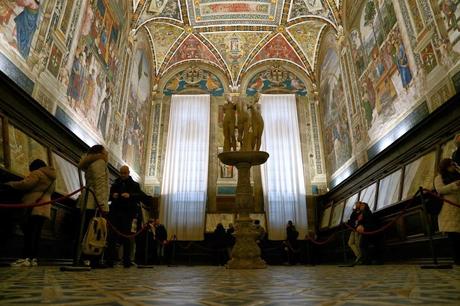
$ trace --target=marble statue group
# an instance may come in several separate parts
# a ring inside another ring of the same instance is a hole
[[[260,96],[259,94],[255,95],[252,101],[248,103],[237,103],[233,102],[234,97],[228,94],[226,96],[226,102],[223,107],[224,107],[223,129],[224,133],[224,146],[223,151],[225,152],[237,150],[237,140],[240,144],[240,151],[260,151],[261,139],[264,126],[264,122],[257,105]],[[237,130],[237,138],[235,135],[235,127]]]

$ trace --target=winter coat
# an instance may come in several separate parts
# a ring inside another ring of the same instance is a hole
[[[79,168],[85,172],[86,187],[87,187],[94,191],[95,196],[89,191],[86,205],[86,209],[96,209],[96,198],[99,205],[100,205],[103,211],[108,212],[109,210],[108,202],[109,198],[109,174],[106,160],[104,159],[103,154],[91,154],[83,156],[79,164]],[[86,188],[82,193],[79,200],[78,206],[83,208],[87,190]]]
[[[110,193],[111,207],[110,205],[111,212],[115,211],[134,217],[138,210],[138,204],[145,195],[141,190],[139,184],[130,177],[124,180],[120,178],[116,179],[112,185],[110,189]],[[127,193],[131,196],[129,198],[125,198],[121,197],[121,193]],[[118,192],[118,197],[114,199],[113,194]]]
[[[36,170],[32,171],[27,177],[20,181],[10,182],[7,184],[15,189],[22,190],[26,192],[22,199],[23,204],[33,204],[38,200],[39,203],[50,201],[55,188],[56,170],[51,167],[43,167]],[[49,219],[50,218],[51,204],[35,207],[31,210],[31,215],[42,216]]]
[[[460,233],[460,208],[454,206],[447,203],[443,203],[438,219],[439,231],[444,232],[455,232]],[[444,199],[451,201],[457,204],[460,204],[460,188],[457,184],[457,181],[445,185],[440,174],[435,179],[435,185],[436,191],[442,195]]]

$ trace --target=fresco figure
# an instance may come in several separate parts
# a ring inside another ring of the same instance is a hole
[[[443,0],[440,5],[440,8],[443,13],[445,17],[450,30],[451,29],[455,29],[460,32],[460,27],[457,21],[457,18],[455,14],[457,7],[458,3],[455,2],[457,1],[449,0]]]
[[[92,6],[93,6],[93,2],[92,0],[88,2],[87,6],[83,23],[81,29],[81,35],[85,37],[89,35],[91,31],[91,29],[94,19],[94,12]]]
[[[110,110],[110,104],[111,94],[109,88],[110,87],[106,87],[106,94],[104,98],[101,103],[97,122],[97,126],[101,133],[104,139],[106,138],[107,126]]]
[[[224,143],[224,147],[223,149],[225,153],[231,150],[236,151],[235,122],[236,124],[236,105],[232,101],[232,96],[227,94],[226,97],[227,103],[223,105],[224,115],[223,121]]]
[[[69,86],[67,92],[71,103],[71,107],[75,108],[77,103],[80,99],[81,88],[83,87],[84,77],[85,74],[83,65],[84,61],[84,51],[78,53],[75,58],[72,67],[69,80]]]
[[[412,79],[412,76],[409,68],[408,61],[404,46],[403,46],[402,42],[399,42],[399,46],[397,49],[397,57],[396,62],[401,79],[403,87],[406,89],[408,88],[410,83]]]
[[[28,58],[33,37],[38,25],[39,11],[40,2],[37,0],[17,0],[16,3],[19,7],[24,7],[23,11],[17,15],[14,19],[16,25],[17,47],[20,53],[24,58]]]

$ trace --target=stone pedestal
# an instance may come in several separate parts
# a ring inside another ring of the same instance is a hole
[[[242,151],[238,152],[224,152],[219,154],[218,157],[224,164],[234,166],[238,169],[238,178],[236,192],[236,201],[237,211],[239,215],[236,221],[236,233],[235,231],[236,242],[232,251],[232,258],[227,264],[227,268],[232,269],[255,269],[266,268],[266,264],[260,257],[260,249],[256,242],[256,239],[259,233],[254,228],[249,214],[254,212],[254,208],[252,187],[250,183],[250,170],[252,166],[259,165],[265,163],[269,156],[268,152],[258,151]]]

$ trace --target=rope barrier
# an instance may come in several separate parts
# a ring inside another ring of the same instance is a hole
[[[430,195],[435,197],[441,200],[443,200],[443,202],[447,203],[456,207],[460,208],[460,205],[454,202],[444,198],[438,194],[432,191],[427,189],[423,189],[423,192]]]
[[[110,221],[108,217],[108,213],[102,210],[94,191],[90,188],[84,186],[68,194],[56,199],[44,202],[26,204],[20,203],[16,203],[0,204],[0,208],[9,209],[13,209],[30,208],[48,205],[54,203],[64,200],[80,192],[86,188],[93,196],[95,200],[97,208],[102,216],[107,219],[107,223],[114,233],[122,237],[130,239],[135,237],[141,234],[151,226],[152,221],[148,221],[143,227],[136,232],[131,234],[126,234],[117,229]],[[395,218],[377,230],[360,232],[363,235],[372,235],[380,233],[384,231],[400,219],[407,210],[408,207],[414,202],[418,192],[417,192]],[[323,241],[319,241],[307,235],[306,234],[305,239],[317,245],[324,245],[332,241],[336,234],[336,232]],[[442,200],[450,205],[460,208],[460,205],[442,197],[428,189],[423,189],[423,192]],[[353,231],[357,232],[356,229],[346,223],[344,223],[347,228]]]
[[[305,236],[305,239],[312,242],[313,244],[318,245],[324,245],[330,242],[335,237],[337,233],[333,233],[332,235],[325,240],[323,241],[319,241],[312,238],[308,235]]]
[[[400,219],[410,206],[415,200],[419,191],[410,199],[406,205],[398,214],[395,218],[380,228],[376,230],[372,231],[364,231],[359,234],[366,235],[372,235],[380,233],[386,230]],[[442,200],[450,205],[460,208],[460,205],[456,203],[442,197],[438,195],[438,194],[427,189],[423,189],[423,192],[430,195]],[[319,241],[314,239],[307,235],[305,238],[313,243],[317,245],[322,245],[326,244],[332,240],[336,234],[336,232],[323,241]],[[347,228],[353,231],[357,232],[357,230],[351,226],[346,223],[344,223]]]
[[[52,203],[55,203],[61,201],[74,195],[80,192],[87,187],[82,187],[78,189],[71,193],[56,199],[44,202],[33,203],[27,204],[20,203],[16,203],[0,204],[0,208],[11,209],[30,208],[48,205]]]
[[[408,202],[405,206],[398,214],[395,218],[380,228],[376,230],[372,231],[365,231],[360,233],[360,234],[365,235],[374,235],[378,233],[380,233],[384,231],[398,221],[403,215],[407,210],[410,205],[414,202],[416,197],[419,192],[417,192]],[[334,238],[337,233],[334,233],[324,241],[319,241],[314,239],[307,235],[305,238],[310,241],[314,244],[319,245],[324,245],[330,242]],[[358,232],[357,231],[354,227],[353,227],[346,223],[344,223],[346,227],[352,231]]]
[[[148,221],[141,229],[136,232],[132,234],[127,234],[123,233],[114,226],[110,221],[108,217],[108,212],[103,211],[101,206],[96,196],[94,191],[90,188],[86,187],[91,194],[93,195],[97,208],[102,216],[103,217],[107,220],[107,223],[114,233],[124,238],[128,238],[129,239],[134,238],[141,234],[142,233],[153,223],[152,221]]]

